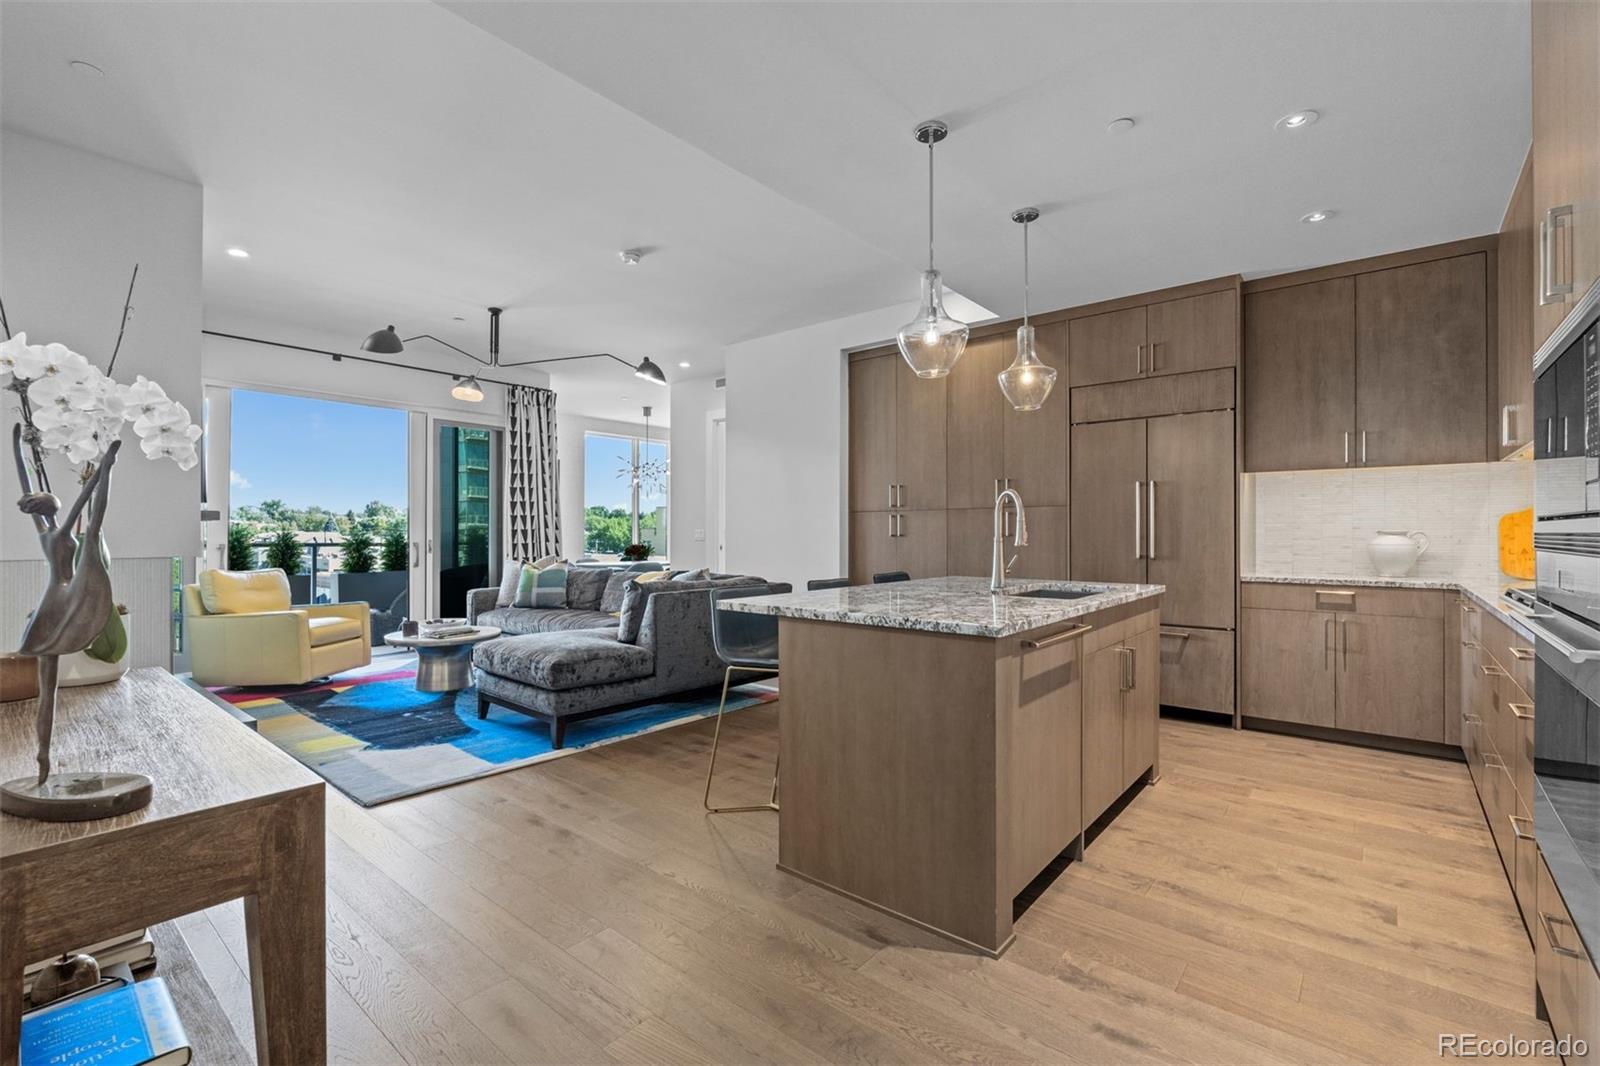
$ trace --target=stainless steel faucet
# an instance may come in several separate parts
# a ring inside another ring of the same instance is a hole
[[[1012,546],[1021,547],[1027,545],[1026,514],[1022,499],[1015,489],[1007,487],[996,496],[993,517],[993,542],[990,590],[994,594],[1003,591],[1007,572],[1015,559],[1014,555],[1010,564],[1004,558],[1004,535],[1003,516],[1007,499],[1013,503],[1018,518]]]

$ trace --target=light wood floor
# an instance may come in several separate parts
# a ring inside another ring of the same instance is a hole
[[[776,872],[776,814],[704,816],[699,802],[710,723],[672,730],[365,811],[329,790],[328,913],[329,1034],[334,1061],[349,1063],[632,1062],[1436,1062],[1439,1032],[1549,1036],[1533,1015],[1532,953],[1463,765],[1168,719],[1162,723],[1163,781],[1143,791],[1018,920],[1016,945],[999,962],[966,955],[927,934]],[[179,928],[246,1048],[252,1046],[241,912],[236,904],[180,920]],[[723,802],[759,801],[770,779],[777,713],[771,706],[732,717],[724,733]]]

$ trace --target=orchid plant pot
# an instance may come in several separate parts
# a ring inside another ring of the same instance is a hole
[[[97,657],[91,649],[62,656],[59,664],[58,687],[76,687],[103,684],[117,681],[125,675],[130,667],[131,649],[131,621],[129,615],[122,615],[121,620],[127,639],[118,656],[109,660]]]

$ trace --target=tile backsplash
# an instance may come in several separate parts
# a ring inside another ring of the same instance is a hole
[[[1492,581],[1498,579],[1498,522],[1501,515],[1531,506],[1533,499],[1533,462],[1511,462],[1246,474],[1241,477],[1241,573],[1266,575],[1359,576],[1375,574],[1366,546],[1378,530],[1421,530],[1431,542],[1412,573],[1419,577]]]

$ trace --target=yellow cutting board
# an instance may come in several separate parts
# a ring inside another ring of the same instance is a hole
[[[1530,580],[1535,577],[1535,559],[1533,547],[1533,514],[1532,507],[1502,515],[1498,524],[1499,566],[1504,573],[1515,578]]]

